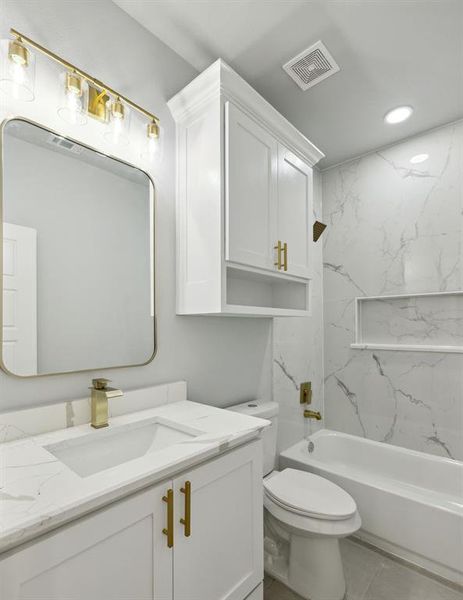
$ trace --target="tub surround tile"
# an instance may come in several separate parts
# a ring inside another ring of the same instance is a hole
[[[322,289],[323,285],[322,242],[325,232],[319,241],[313,247],[313,264],[314,274],[311,286],[312,316],[304,318],[282,318],[273,320],[273,399],[279,403],[280,411],[279,417],[278,448],[281,451],[293,445],[295,441],[304,438],[321,427],[320,423],[303,418],[303,408],[299,402],[299,386],[301,382],[312,381],[313,399],[312,409],[320,411],[324,417],[323,399],[324,395],[323,370],[323,298]],[[321,174],[314,170],[314,220],[323,221],[321,197]]]
[[[178,401],[185,390],[183,383],[172,390],[157,390],[163,397],[163,401],[153,392],[150,397],[160,401],[154,407],[137,412],[115,416],[110,419],[110,428],[124,426],[155,417],[163,417],[197,431],[199,435],[161,450],[86,477],[80,477],[43,447],[88,434],[99,435],[88,423],[0,444],[0,550],[11,548],[66,522],[146,486],[170,477],[173,473],[191,466],[256,437],[270,422],[245,415],[183,400]],[[128,404],[133,407],[145,403],[149,388],[127,393]],[[115,406],[114,411],[120,411],[121,407]]]
[[[463,355],[406,351],[362,350],[349,348],[354,339],[354,299],[358,296],[369,296],[463,290],[463,172],[461,161],[463,154],[463,121],[448,126],[323,172],[323,211],[328,227],[324,235],[324,283],[325,427],[447,457],[463,460]],[[423,300],[403,301],[396,319],[387,301],[378,303],[369,316],[371,335],[408,344],[416,337],[434,342],[444,337],[447,344],[461,344],[463,321],[460,305],[447,309],[437,296],[425,308]],[[424,148],[430,157],[424,164],[412,166],[408,160]]]

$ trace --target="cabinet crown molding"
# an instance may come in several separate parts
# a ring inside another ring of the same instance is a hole
[[[280,140],[312,166],[319,162],[326,155],[313,144],[293,125],[226,63],[222,59],[218,59],[184,88],[167,102],[174,119],[178,124],[184,122],[198,115],[214,99],[223,98],[231,101],[245,111]]]

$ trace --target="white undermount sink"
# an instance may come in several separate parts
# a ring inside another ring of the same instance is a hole
[[[156,417],[152,419],[113,428],[110,427],[75,438],[43,447],[82,478],[121,464],[161,450],[171,445],[191,439],[202,433],[189,428],[162,418]]]

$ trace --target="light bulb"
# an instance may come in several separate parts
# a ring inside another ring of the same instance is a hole
[[[6,93],[17,100],[30,101],[34,100],[35,66],[35,56],[27,49],[19,38],[12,40],[1,40],[0,45],[0,90]]]
[[[109,113],[110,119],[105,131],[104,134],[105,139],[114,144],[119,145],[127,145],[129,142],[130,116],[130,112],[126,105],[122,101],[120,97],[116,97],[111,104]]]
[[[141,154],[142,158],[145,158],[150,161],[154,159],[158,161],[160,160],[162,152],[162,141],[159,123],[154,120],[147,124],[146,135],[147,137]]]
[[[87,83],[79,74],[74,71],[68,71],[61,73],[60,78],[62,89],[62,95],[61,104],[58,110],[59,116],[66,122],[73,125],[81,125],[86,123],[87,119],[86,111],[87,107],[88,88]]]

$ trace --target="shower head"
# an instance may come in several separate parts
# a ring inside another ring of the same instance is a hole
[[[313,226],[313,241],[316,243],[326,228],[328,226],[316,220]]]

